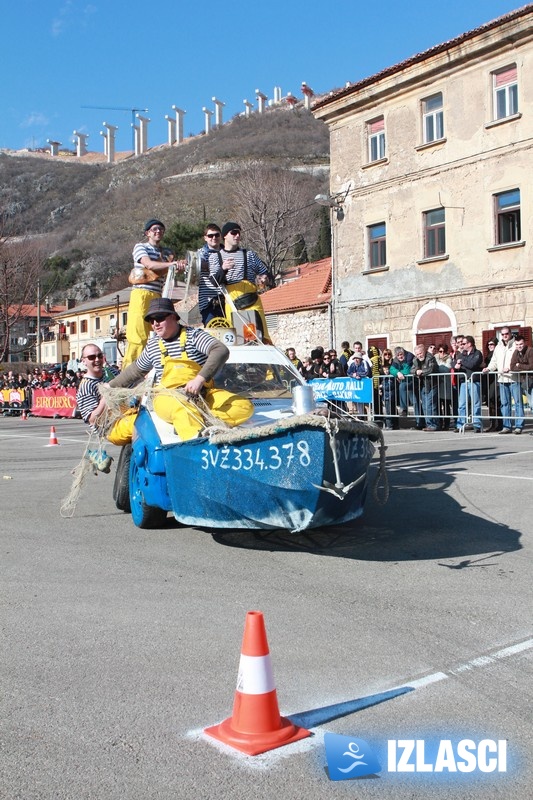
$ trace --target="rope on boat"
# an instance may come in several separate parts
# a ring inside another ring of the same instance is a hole
[[[379,433],[379,442],[378,446],[379,450],[379,462],[378,471],[372,486],[372,494],[376,503],[380,505],[384,505],[388,502],[390,492],[389,487],[388,477],[386,469],[386,449],[384,438],[382,431],[378,427]],[[380,494],[380,487],[381,489],[381,497]]]

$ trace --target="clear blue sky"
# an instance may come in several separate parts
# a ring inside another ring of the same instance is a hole
[[[255,103],[255,88],[272,98],[275,85],[301,98],[300,86],[303,80],[318,94],[356,81],[524,5],[520,0],[449,0],[443,3],[430,3],[426,0],[382,0],[378,3],[349,0],[340,3],[311,0],[272,0],[265,4],[250,0],[185,2],[181,0],[17,0],[4,0],[2,12],[2,111],[0,117],[0,148],[44,147],[48,138],[73,149],[72,134],[75,129],[89,134],[88,149],[103,152],[102,121],[117,125],[116,150],[131,150],[131,115],[128,111],[85,109],[86,105],[149,109],[148,147],[167,142],[166,114],[173,115],[172,104],[186,110],[184,134],[199,133],[204,127],[203,106],[213,109],[212,96],[225,102],[224,122],[244,110],[243,98]]]

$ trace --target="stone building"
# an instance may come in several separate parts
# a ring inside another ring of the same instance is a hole
[[[335,341],[352,338],[355,330],[367,345],[412,347],[416,341],[444,341],[457,332],[474,335],[479,347],[504,324],[523,329],[531,342],[533,296],[533,3],[371,76],[322,97],[312,106],[314,115],[328,124],[330,131],[331,178],[333,243],[332,314]]]

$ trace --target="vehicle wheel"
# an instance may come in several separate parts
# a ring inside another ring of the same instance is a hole
[[[132,517],[134,524],[138,527],[144,529],[160,528],[164,526],[167,516],[166,510],[156,507],[150,506],[145,502],[140,479],[139,469],[135,463],[135,459],[130,459],[129,490],[130,505]]]
[[[113,490],[113,498],[118,509],[127,513],[131,511],[130,505],[129,484],[129,475],[132,446],[130,443],[122,447],[117,464]]]
[[[219,328],[231,328],[225,317],[214,317],[205,325],[206,329]]]

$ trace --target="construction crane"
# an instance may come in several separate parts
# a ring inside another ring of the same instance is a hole
[[[127,111],[131,113],[132,137],[132,150],[135,151],[135,117],[136,113],[144,113],[149,112],[147,108],[118,107],[107,106],[83,105],[82,108],[89,109],[110,110],[123,111]]]

